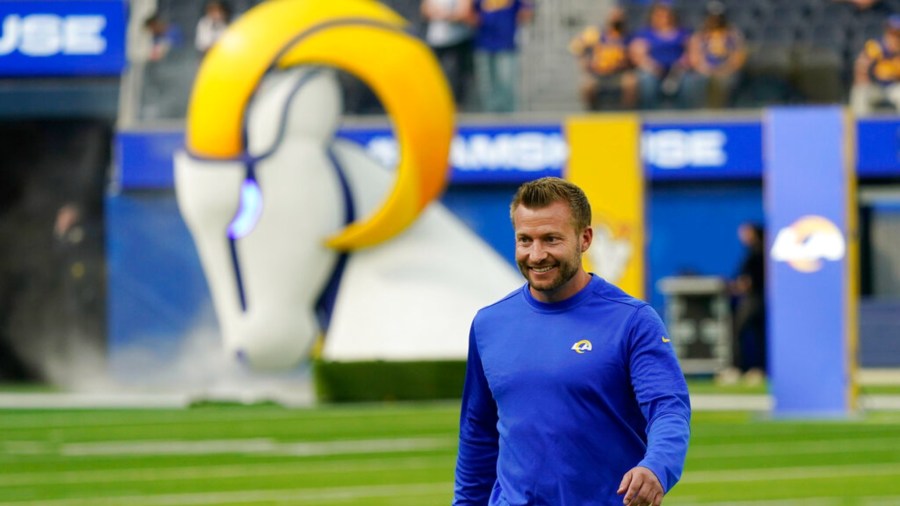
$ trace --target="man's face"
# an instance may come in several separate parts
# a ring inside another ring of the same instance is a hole
[[[521,205],[517,207],[513,214],[516,243],[516,259],[519,269],[530,285],[533,294],[538,300],[549,301],[563,300],[574,294],[578,288],[571,281],[582,268],[581,257],[590,244],[593,230],[589,227],[582,231],[577,231],[573,222],[571,210],[566,202],[555,202],[550,205],[539,209],[528,208]]]
[[[658,5],[652,10],[650,17],[650,25],[655,29],[666,29],[674,26],[675,24],[674,12],[668,6]]]

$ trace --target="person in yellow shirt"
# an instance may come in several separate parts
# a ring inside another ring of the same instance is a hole
[[[747,58],[746,44],[742,33],[727,20],[724,4],[714,0],[707,5],[707,16],[701,28],[692,35],[688,47],[688,57],[694,71],[689,78],[698,81],[691,89],[697,91],[700,96],[691,98],[694,106],[703,106],[711,108],[721,108],[730,105],[732,95],[740,80],[741,72]]]
[[[625,14],[621,8],[614,8],[607,17],[606,23],[602,26],[590,26],[570,42],[570,51],[578,60],[582,76],[579,88],[580,97],[586,110],[597,110],[601,108],[600,97],[601,93],[614,93],[620,96],[619,106],[624,109],[634,109],[637,104],[637,79],[628,56],[627,50],[630,39],[626,31]]]
[[[883,38],[868,40],[856,60],[854,68],[854,82],[851,89],[850,100],[851,109],[857,114],[866,114],[872,112],[880,105],[887,105],[900,112],[900,14],[893,14],[886,20]]]

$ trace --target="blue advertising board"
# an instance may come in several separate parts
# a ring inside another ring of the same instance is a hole
[[[120,131],[115,135],[114,150],[117,186],[123,189],[153,189],[172,188],[174,184],[174,154],[185,147],[185,135],[183,129],[171,130],[141,131]]]
[[[484,183],[495,184],[515,184],[545,176],[560,176],[568,157],[568,148],[559,125],[504,125],[460,126],[451,146],[451,183],[458,184]],[[171,188],[173,184],[173,154],[184,147],[184,131],[179,130],[119,131],[115,140],[119,187],[125,189]],[[348,126],[340,129],[336,136],[358,143],[376,160],[386,167],[396,166],[398,154],[396,141],[390,128],[386,126]]]
[[[762,127],[758,119],[739,122],[710,122],[668,123],[648,121],[644,123],[642,137],[642,156],[647,176],[651,179],[660,181],[675,180],[708,180],[757,179],[761,176],[763,167],[762,150]]]
[[[126,61],[126,2],[121,0],[63,1],[34,0],[18,1],[0,1],[0,76],[63,76],[118,75],[124,69]]]
[[[860,177],[874,177],[897,176],[900,172],[900,119],[894,116],[889,117],[863,118],[857,122],[857,172]]]
[[[776,414],[785,416],[808,415],[843,416],[853,409],[853,368],[856,328],[852,307],[857,298],[855,278],[858,274],[855,255],[855,195],[854,173],[846,164],[847,135],[844,109],[837,107],[775,108],[767,113],[765,128],[767,155],[764,198],[770,232],[766,257],[769,369]]]
[[[452,183],[466,184],[473,183],[519,183],[545,176],[560,176],[568,158],[568,147],[559,123],[550,124],[464,125],[460,126],[452,142],[450,157]],[[372,156],[386,167],[396,166],[398,153],[396,141],[390,129],[385,127],[350,127],[339,130],[338,136],[359,143]]]
[[[763,172],[762,123],[755,119],[720,121],[666,122],[650,120],[642,125],[642,155],[646,177],[651,181],[713,181],[760,180]],[[562,122],[537,124],[464,124],[459,126],[451,147],[451,184],[516,184],[543,176],[560,176],[568,161],[569,145],[563,134]],[[172,154],[184,146],[184,133],[180,130],[120,131],[116,140],[120,186],[124,188],[169,188],[173,185]],[[900,177],[900,117],[859,119],[857,123],[857,174],[861,177]],[[396,164],[398,154],[396,141],[390,128],[381,124],[372,126],[347,125],[338,130],[337,136],[358,143],[376,160],[389,168]]]

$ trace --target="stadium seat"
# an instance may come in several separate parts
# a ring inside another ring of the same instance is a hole
[[[809,41],[816,47],[828,48],[842,54],[847,43],[847,37],[848,31],[841,27],[830,23],[820,22],[811,26]]]
[[[790,85],[791,75],[791,51],[789,45],[767,41],[748,44],[748,59],[744,69],[742,81],[736,93],[735,104],[739,107],[757,107],[775,104],[785,103],[790,99],[792,94]]]
[[[766,12],[766,17],[765,21],[769,23],[777,23],[792,26],[798,26],[806,24],[808,19],[801,3],[786,2],[774,6]]]
[[[768,43],[776,45],[789,47],[795,41],[796,35],[796,28],[791,24],[772,21],[764,26],[761,33],[761,42]]]
[[[836,103],[845,101],[845,93],[842,76],[842,57],[838,52],[830,48],[801,44],[795,47],[793,53],[793,84],[802,101],[813,103]]]

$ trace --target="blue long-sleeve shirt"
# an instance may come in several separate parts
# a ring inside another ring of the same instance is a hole
[[[532,298],[527,285],[477,313],[470,331],[469,355],[460,421],[460,437],[453,505],[533,505],[582,506],[622,504],[617,489],[625,473],[637,464],[651,469],[667,492],[680,479],[688,446],[690,409],[687,387],[663,323],[652,308],[596,276],[575,296],[559,303],[543,303]]]

